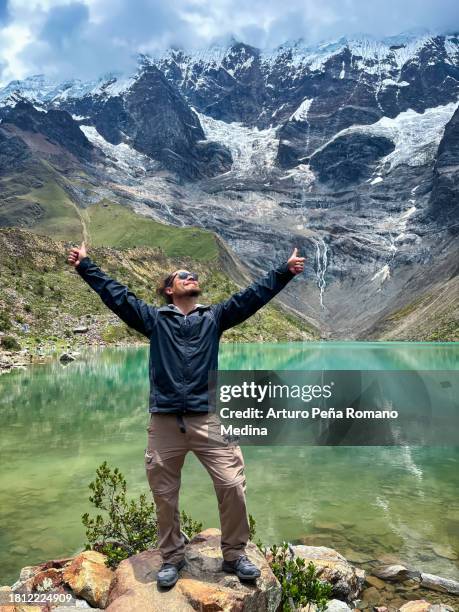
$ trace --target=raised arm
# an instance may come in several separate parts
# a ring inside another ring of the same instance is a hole
[[[250,285],[249,287],[235,294],[225,301],[216,306],[216,317],[219,325],[220,333],[244,321],[266,304],[282,290],[293,277],[304,269],[304,258],[297,255],[297,249],[295,249],[289,260],[270,271],[264,276]]]
[[[150,338],[153,328],[156,312],[156,308],[139,299],[126,286],[111,278],[96,265],[86,254],[83,242],[82,249],[72,249],[73,254],[69,255],[68,261],[73,265],[78,273],[92,289],[96,291],[106,306],[128,325],[147,337]]]

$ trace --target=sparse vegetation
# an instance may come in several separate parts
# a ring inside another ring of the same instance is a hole
[[[6,310],[2,310],[1,312],[0,310],[0,330],[1,332],[5,332],[11,329],[11,322],[10,317]]]
[[[1,343],[1,347],[5,350],[10,351],[17,351],[21,350],[21,346],[14,336],[4,336],[2,339]]]
[[[70,248],[69,243],[57,243],[45,236],[41,236],[22,229],[4,228],[0,230],[0,248],[2,252],[0,263],[0,282],[4,290],[0,298],[0,332],[14,331],[22,346],[36,351],[36,344],[52,342],[58,350],[65,349],[67,343],[78,346],[93,342],[116,343],[148,343],[147,339],[136,331],[128,327],[108,309],[99,297],[66,262],[66,249]],[[204,303],[215,303],[226,298],[239,289],[225,274],[217,261],[210,262],[184,257],[171,258],[151,247],[117,250],[110,247],[95,247],[90,250],[91,257],[102,269],[127,286],[139,297],[150,303],[158,303],[155,288],[160,279],[172,269],[182,266],[188,266],[200,273],[205,291],[199,300]],[[313,338],[316,332],[273,305],[268,305],[243,324],[225,332],[223,342],[283,341]],[[73,334],[72,329],[79,325],[89,325],[89,334]],[[23,330],[18,323],[28,323],[28,331]],[[22,276],[16,275],[20,267]]]
[[[86,528],[86,535],[88,542],[84,548],[96,550],[107,556],[106,564],[113,569],[124,559],[148,549],[156,547],[158,534],[155,505],[153,501],[147,501],[147,494],[141,494],[138,499],[127,499],[127,484],[125,478],[118,468],[111,469],[106,461],[96,470],[96,479],[90,483],[89,487],[93,493],[88,499],[97,509],[103,511],[92,518],[86,512],[82,517],[83,524]],[[189,515],[182,511],[181,516],[181,528],[190,539],[202,530],[202,523],[193,520]]]
[[[332,594],[332,587],[330,583],[320,580],[318,571],[312,561],[306,566],[304,559],[293,557],[290,552],[288,543],[284,542],[279,546],[275,544],[269,548],[264,546],[256,534],[256,522],[253,516],[249,514],[250,539],[267,558],[271,568],[282,587],[281,612],[295,612],[299,610],[314,610],[318,612],[324,611]]]

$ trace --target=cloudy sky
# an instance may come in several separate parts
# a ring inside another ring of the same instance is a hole
[[[291,39],[303,38],[309,43],[362,32],[378,37],[393,35],[414,28],[426,28],[434,32],[459,31],[459,0],[200,0],[0,0],[0,86],[13,79],[43,72],[53,78],[94,78],[110,70],[130,71],[136,52],[150,53],[171,46],[190,48],[204,47],[232,36],[255,46],[272,47]]]

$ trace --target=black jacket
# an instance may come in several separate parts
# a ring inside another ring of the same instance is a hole
[[[278,266],[246,289],[215,305],[196,305],[195,309],[186,315],[173,305],[158,307],[148,304],[134,295],[127,287],[112,279],[86,256],[76,268],[81,277],[98,293],[104,303],[128,325],[147,337],[150,341],[149,373],[150,387],[149,413],[162,413],[207,412],[209,408],[209,372],[217,370],[219,342],[222,332],[244,321],[272,299],[295,275],[289,271],[287,263]]]

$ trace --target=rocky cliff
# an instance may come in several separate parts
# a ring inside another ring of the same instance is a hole
[[[286,257],[296,245],[307,258],[306,274],[281,295],[284,303],[299,312],[327,338],[374,338],[376,331],[406,339],[457,339],[457,295],[452,296],[438,326],[433,316],[417,313],[417,304],[427,305],[442,287],[454,288],[457,210],[459,39],[456,35],[433,35],[417,32],[384,39],[341,39],[310,48],[304,41],[291,42],[267,51],[240,42],[191,53],[174,49],[156,57],[141,57],[135,75],[115,75],[97,82],[48,83],[43,76],[11,84],[0,92],[3,119],[0,152],[8,145],[13,163],[22,168],[30,152],[17,138],[28,144],[61,186],[79,211],[105,199],[133,208],[139,214],[174,226],[193,226],[213,230],[244,260],[253,276]],[[45,204],[33,198],[21,182],[21,215],[10,191],[20,181],[5,158],[2,225],[25,223],[42,231],[48,222],[45,214],[37,227],[34,212]],[[28,98],[39,109],[19,107],[32,118],[7,122],[8,115],[14,118],[19,95]],[[75,138],[78,129],[92,148],[91,159],[80,153],[91,149]],[[57,138],[48,125],[50,120],[69,138]],[[77,157],[68,161],[64,153],[78,146]],[[408,310],[411,322],[404,325],[403,316]],[[389,328],[396,319],[398,331]]]

